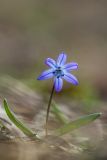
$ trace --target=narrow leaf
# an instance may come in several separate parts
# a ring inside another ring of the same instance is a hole
[[[20,121],[19,121],[11,111],[5,98],[4,101],[4,108],[6,113],[9,118],[21,131],[26,135],[30,137],[32,137],[39,138],[35,136],[38,136],[31,130],[27,127]]]
[[[62,127],[56,130],[55,133],[55,134],[60,136],[68,133],[74,130],[86,125],[92,122],[101,116],[101,113],[95,113],[93,114],[92,114],[80,117],[79,119],[73,121],[66,124]]]
[[[59,122],[63,124],[67,124],[68,120],[66,118],[64,114],[58,107],[55,103],[55,102],[51,105],[54,105],[52,107],[52,111],[55,116],[59,121]]]

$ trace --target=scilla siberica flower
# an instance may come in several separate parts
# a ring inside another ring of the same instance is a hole
[[[50,58],[48,58],[45,60],[45,64],[49,66],[50,67],[52,68],[50,69],[49,69],[43,72],[38,78],[38,80],[45,80],[50,78],[54,78],[54,87],[56,91],[57,92],[61,91],[63,84],[63,79],[70,83],[72,83],[74,85],[78,85],[78,81],[76,77],[69,72],[70,71],[78,69],[78,64],[74,62],[72,62],[65,64],[66,63],[67,55],[63,52],[60,54],[59,55],[56,61]]]

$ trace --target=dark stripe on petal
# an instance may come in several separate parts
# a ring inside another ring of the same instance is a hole
[[[77,78],[73,75],[67,72],[66,72],[63,77],[66,81],[73,84],[74,85],[78,85],[79,82],[78,82]]]
[[[63,84],[63,82],[62,78],[55,78],[54,84],[56,92],[60,92],[62,88]]]
[[[47,70],[43,72],[42,73],[37,79],[38,80],[45,80],[53,77],[54,76],[53,73],[53,69],[48,69],[50,70]]]
[[[64,65],[66,61],[67,57],[68,56],[64,53],[60,53],[62,54],[59,54],[57,61],[57,65],[60,66]]]
[[[48,58],[45,60],[45,64],[49,66],[49,67],[56,68],[56,64],[55,60],[51,59],[52,58]]]
[[[64,68],[62,69],[68,70],[66,71],[70,70],[74,70],[78,69],[78,64],[74,62],[70,62],[72,63],[68,63],[62,67]]]

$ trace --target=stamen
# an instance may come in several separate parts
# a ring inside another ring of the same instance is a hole
[[[56,76],[58,78],[64,76],[63,70],[61,70],[61,67],[59,67],[54,71],[53,72],[54,76]]]

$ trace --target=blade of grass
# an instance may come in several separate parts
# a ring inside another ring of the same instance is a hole
[[[38,136],[31,130],[27,127],[20,121],[19,121],[11,111],[5,98],[4,101],[4,108],[7,115],[12,122],[20,129],[23,133],[29,137],[34,137],[38,139]]]
[[[63,124],[67,124],[68,122],[68,121],[65,116],[63,112],[62,113],[54,101],[52,104],[52,111],[55,116],[59,121],[59,122]]]
[[[62,127],[58,129],[55,130],[54,134],[59,135],[57,136],[61,136],[70,132],[81,127],[86,125],[92,122],[101,116],[101,113],[94,113],[89,115],[83,116],[73,121],[66,124]]]

